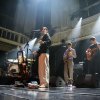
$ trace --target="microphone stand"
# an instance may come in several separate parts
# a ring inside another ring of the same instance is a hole
[[[28,56],[29,44],[29,40],[24,47],[24,49],[25,47],[27,51],[26,56],[26,65],[28,65],[28,59],[27,61],[28,57]]]

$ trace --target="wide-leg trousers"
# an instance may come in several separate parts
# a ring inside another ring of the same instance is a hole
[[[47,84],[49,85],[49,54],[45,53],[42,53],[39,57],[39,66],[38,71],[40,83],[40,85],[44,84],[48,85]]]
[[[64,63],[64,79],[67,84],[69,81],[73,81],[73,68],[74,64],[73,61],[68,61]]]

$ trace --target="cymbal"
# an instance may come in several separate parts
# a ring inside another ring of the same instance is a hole
[[[14,63],[18,63],[18,60],[16,59],[8,59],[8,62]]]
[[[32,62],[36,60],[33,59],[27,59],[27,61]]]
[[[8,62],[13,63],[18,63],[18,59],[8,59]],[[32,62],[36,60],[33,59],[27,59],[28,62]]]

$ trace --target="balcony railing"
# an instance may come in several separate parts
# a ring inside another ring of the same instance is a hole
[[[78,18],[82,17],[84,19],[94,15],[100,13],[100,1],[99,1],[95,3],[87,6],[78,10],[72,14],[71,19],[72,20],[74,20],[74,18]]]
[[[0,41],[6,42],[10,42],[12,44],[13,43],[15,45],[19,44],[23,44],[27,42],[29,39],[28,37],[22,34],[8,29],[1,27],[0,28]],[[12,41],[13,41],[13,42],[12,43]]]

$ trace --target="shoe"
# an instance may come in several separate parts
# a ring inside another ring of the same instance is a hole
[[[31,89],[35,89],[39,88],[39,85],[37,84],[28,83],[28,88]]]
[[[72,88],[76,88],[77,87],[71,84],[69,84],[68,87]]]
[[[46,84],[43,84],[38,87],[40,88],[46,88],[50,87]]]
[[[72,84],[68,84],[68,87],[72,87],[73,85]]]

